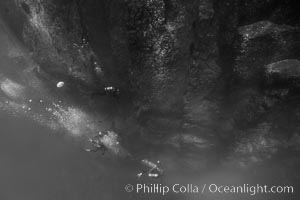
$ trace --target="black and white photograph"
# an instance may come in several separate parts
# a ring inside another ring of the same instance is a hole
[[[0,0],[0,200],[300,200],[300,2],[296,0]]]

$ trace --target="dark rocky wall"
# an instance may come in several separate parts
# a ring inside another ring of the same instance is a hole
[[[257,157],[249,160],[257,163],[266,154],[272,154],[285,145],[278,145],[276,141],[282,137],[288,146],[291,137],[299,135],[297,122],[299,114],[297,77],[290,78],[291,74],[286,72],[284,80],[272,79],[273,74],[267,70],[270,64],[283,61],[284,67],[298,72],[300,55],[299,20],[296,1],[284,1],[272,0],[268,1],[228,0],[144,0],[118,0],[106,1],[90,0],[84,1],[80,0],[48,1],[16,0],[14,5],[11,0],[1,1],[1,13],[10,23],[17,35],[22,36],[24,42],[32,52],[32,56],[40,65],[47,76],[61,76],[80,81],[91,93],[106,85],[113,85],[121,88],[122,93],[128,101],[129,110],[126,115],[132,121],[121,122],[123,129],[129,128],[134,136],[161,141],[160,143],[175,135],[182,137],[189,135],[205,140],[208,148],[213,148],[223,151],[237,149],[233,155],[246,156],[255,147]],[[251,146],[247,149],[238,146],[247,142]],[[261,136],[267,141],[261,144],[256,140]],[[265,152],[258,157],[259,151]],[[277,77],[283,72],[279,70]],[[219,146],[220,142],[227,146]]]

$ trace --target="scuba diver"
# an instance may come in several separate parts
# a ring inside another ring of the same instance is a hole
[[[89,138],[89,142],[93,145],[93,149],[84,149],[85,151],[90,152],[94,152],[101,151],[103,156],[108,149],[108,148],[116,153],[119,153],[119,149],[118,148],[120,143],[118,139],[119,139],[116,133],[112,131],[106,131],[106,133],[105,134],[100,131],[97,135],[92,138]]]
[[[89,142],[93,145],[94,148],[92,149],[88,149],[90,148],[84,149],[84,150],[88,152],[94,152],[101,151],[103,156],[107,150],[107,149],[103,144],[101,141],[101,140],[104,136],[104,135],[101,131],[97,134],[99,135],[94,136],[92,140],[92,138],[89,138]]]
[[[143,176],[147,176],[151,178],[160,178],[162,176],[163,172],[163,170],[159,167],[160,163],[160,161],[158,161],[155,163],[150,161],[146,159],[143,159],[141,162],[141,164],[147,168],[147,169],[144,170],[138,174],[137,173],[137,178],[141,178]]]
[[[120,94],[120,89],[116,87],[110,86],[106,87],[104,87],[101,91],[95,92],[91,94],[91,97],[97,96],[100,95],[98,96],[103,96],[107,95],[112,97],[116,99],[117,99],[118,103],[119,102]]]
[[[100,131],[97,135],[92,138],[89,138],[89,142],[93,145],[93,148],[88,148],[84,149],[85,151],[90,152],[96,152],[101,151],[103,156],[104,155],[106,151],[111,150],[118,154],[121,151],[116,147],[118,147],[120,143],[119,141],[116,133],[112,131],[106,131],[105,134]],[[163,174],[163,170],[160,166],[160,161],[152,162],[147,159],[142,159],[144,160],[139,161],[143,168],[141,172],[136,175],[138,179],[143,177],[156,178],[160,178]],[[135,161],[138,161],[136,160],[138,159],[130,157]]]

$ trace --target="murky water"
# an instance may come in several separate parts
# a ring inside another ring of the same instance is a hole
[[[202,169],[190,171],[185,169],[184,163],[194,164],[190,161],[186,161],[183,155],[167,150],[157,153],[152,149],[148,149],[148,156],[152,155],[152,159],[159,159],[166,170],[164,175],[159,179],[142,178],[137,180],[136,175],[139,171],[141,166],[137,160],[116,158],[110,155],[102,156],[100,153],[90,154],[80,149],[76,143],[68,138],[58,135],[47,128],[43,127],[36,123],[24,118],[13,118],[1,113],[0,118],[1,125],[0,144],[0,155],[1,159],[0,172],[0,195],[1,199],[58,199],[108,199],[221,199],[264,199],[271,198],[271,195],[241,196],[237,195],[199,194],[170,194],[163,196],[160,194],[144,194],[126,193],[124,190],[125,185],[130,184],[136,185],[137,183],[146,184],[159,184],[171,186],[177,183],[184,186],[191,184],[199,186],[210,183],[227,185],[250,184],[266,184],[279,185],[288,184],[295,185],[299,179],[296,167],[291,168],[287,163],[283,163],[276,160],[251,170],[237,171],[227,168],[216,166],[202,167]],[[280,195],[271,199],[296,199],[296,196]],[[203,157],[202,162],[207,161],[211,157]],[[200,168],[201,159],[199,160],[198,167]]]

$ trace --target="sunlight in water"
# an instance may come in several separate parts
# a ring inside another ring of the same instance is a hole
[[[24,87],[19,84],[12,81],[12,80],[5,78],[7,79],[1,80],[0,81],[1,81],[0,86],[2,91],[9,97],[13,98],[17,98],[22,96],[24,91]]]

